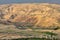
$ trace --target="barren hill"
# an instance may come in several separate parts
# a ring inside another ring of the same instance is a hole
[[[7,39],[8,38],[9,39],[10,38],[11,39],[11,38],[27,38],[27,37],[47,37],[48,38],[49,35],[51,35],[49,34],[50,32],[53,32],[58,34],[58,36],[55,36],[59,38],[60,37],[60,5],[57,4],[41,3],[40,4],[39,3],[32,3],[32,4],[3,4],[3,5],[0,5],[0,34],[1,36],[0,36],[0,39]],[[55,29],[55,30],[49,30],[49,29]],[[19,30],[18,28],[20,28]],[[24,28],[26,28],[25,30]],[[36,30],[35,28],[37,28]],[[58,29],[57,31],[56,29]],[[47,34],[49,34],[48,36]],[[42,30],[39,30],[42,29]],[[46,33],[48,33],[46,34]],[[44,28],[45,28],[45,29]],[[22,29],[22,30],[21,30]],[[43,30],[44,29],[44,30]],[[46,29],[47,29],[47,30]],[[47,32],[48,31],[48,32]],[[45,34],[44,33],[45,33]]]
[[[37,27],[45,27],[43,26],[47,27],[56,26],[60,26],[60,5],[56,4],[52,4],[44,3],[46,4],[42,3],[40,4],[10,4],[0,5],[0,23],[5,24],[14,24],[22,26],[26,26]]]

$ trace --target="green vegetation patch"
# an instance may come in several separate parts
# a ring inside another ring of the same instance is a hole
[[[20,38],[16,39],[11,39],[14,40],[50,40],[52,39],[40,38]]]
[[[56,36],[58,34],[51,32],[42,32],[45,34],[52,35]]]

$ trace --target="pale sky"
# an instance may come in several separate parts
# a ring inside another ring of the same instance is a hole
[[[5,4],[8,3],[6,4],[11,3],[55,3],[60,4],[60,0],[0,0],[0,4]]]

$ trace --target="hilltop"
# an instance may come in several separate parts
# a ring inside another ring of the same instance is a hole
[[[55,4],[51,4],[45,3],[46,4],[42,3],[40,4],[10,4],[0,5],[0,23],[5,24],[17,24],[18,22],[18,25],[22,26],[26,26],[39,27],[45,27],[43,26],[47,27],[56,26],[60,26],[60,5]]]

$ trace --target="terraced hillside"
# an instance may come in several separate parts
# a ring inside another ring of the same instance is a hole
[[[53,32],[58,34],[58,37],[60,34],[59,34],[60,32],[59,32],[60,30],[59,29],[60,29],[60,5],[57,4],[41,3],[39,5],[38,3],[33,3],[33,4],[3,4],[3,5],[0,5],[0,33],[3,33],[5,36],[2,36],[4,37],[9,34],[11,34],[10,37],[11,37],[12,34],[14,34],[17,35],[18,34],[18,35],[24,35],[27,36],[27,34],[30,36],[34,35],[33,36],[36,36],[37,37],[36,35],[40,35],[40,33],[42,33],[41,31],[45,32],[45,31],[48,31],[48,32]],[[26,32],[30,32],[30,34]],[[22,36],[19,36],[19,37],[22,37]],[[45,29],[43,30],[43,29]],[[5,34],[7,34],[5,35]],[[41,37],[39,36],[39,37]],[[1,35],[2,35],[2,34]],[[42,35],[43,35],[43,34]],[[24,37],[24,36],[23,37]],[[13,37],[12,38],[13,38]]]

